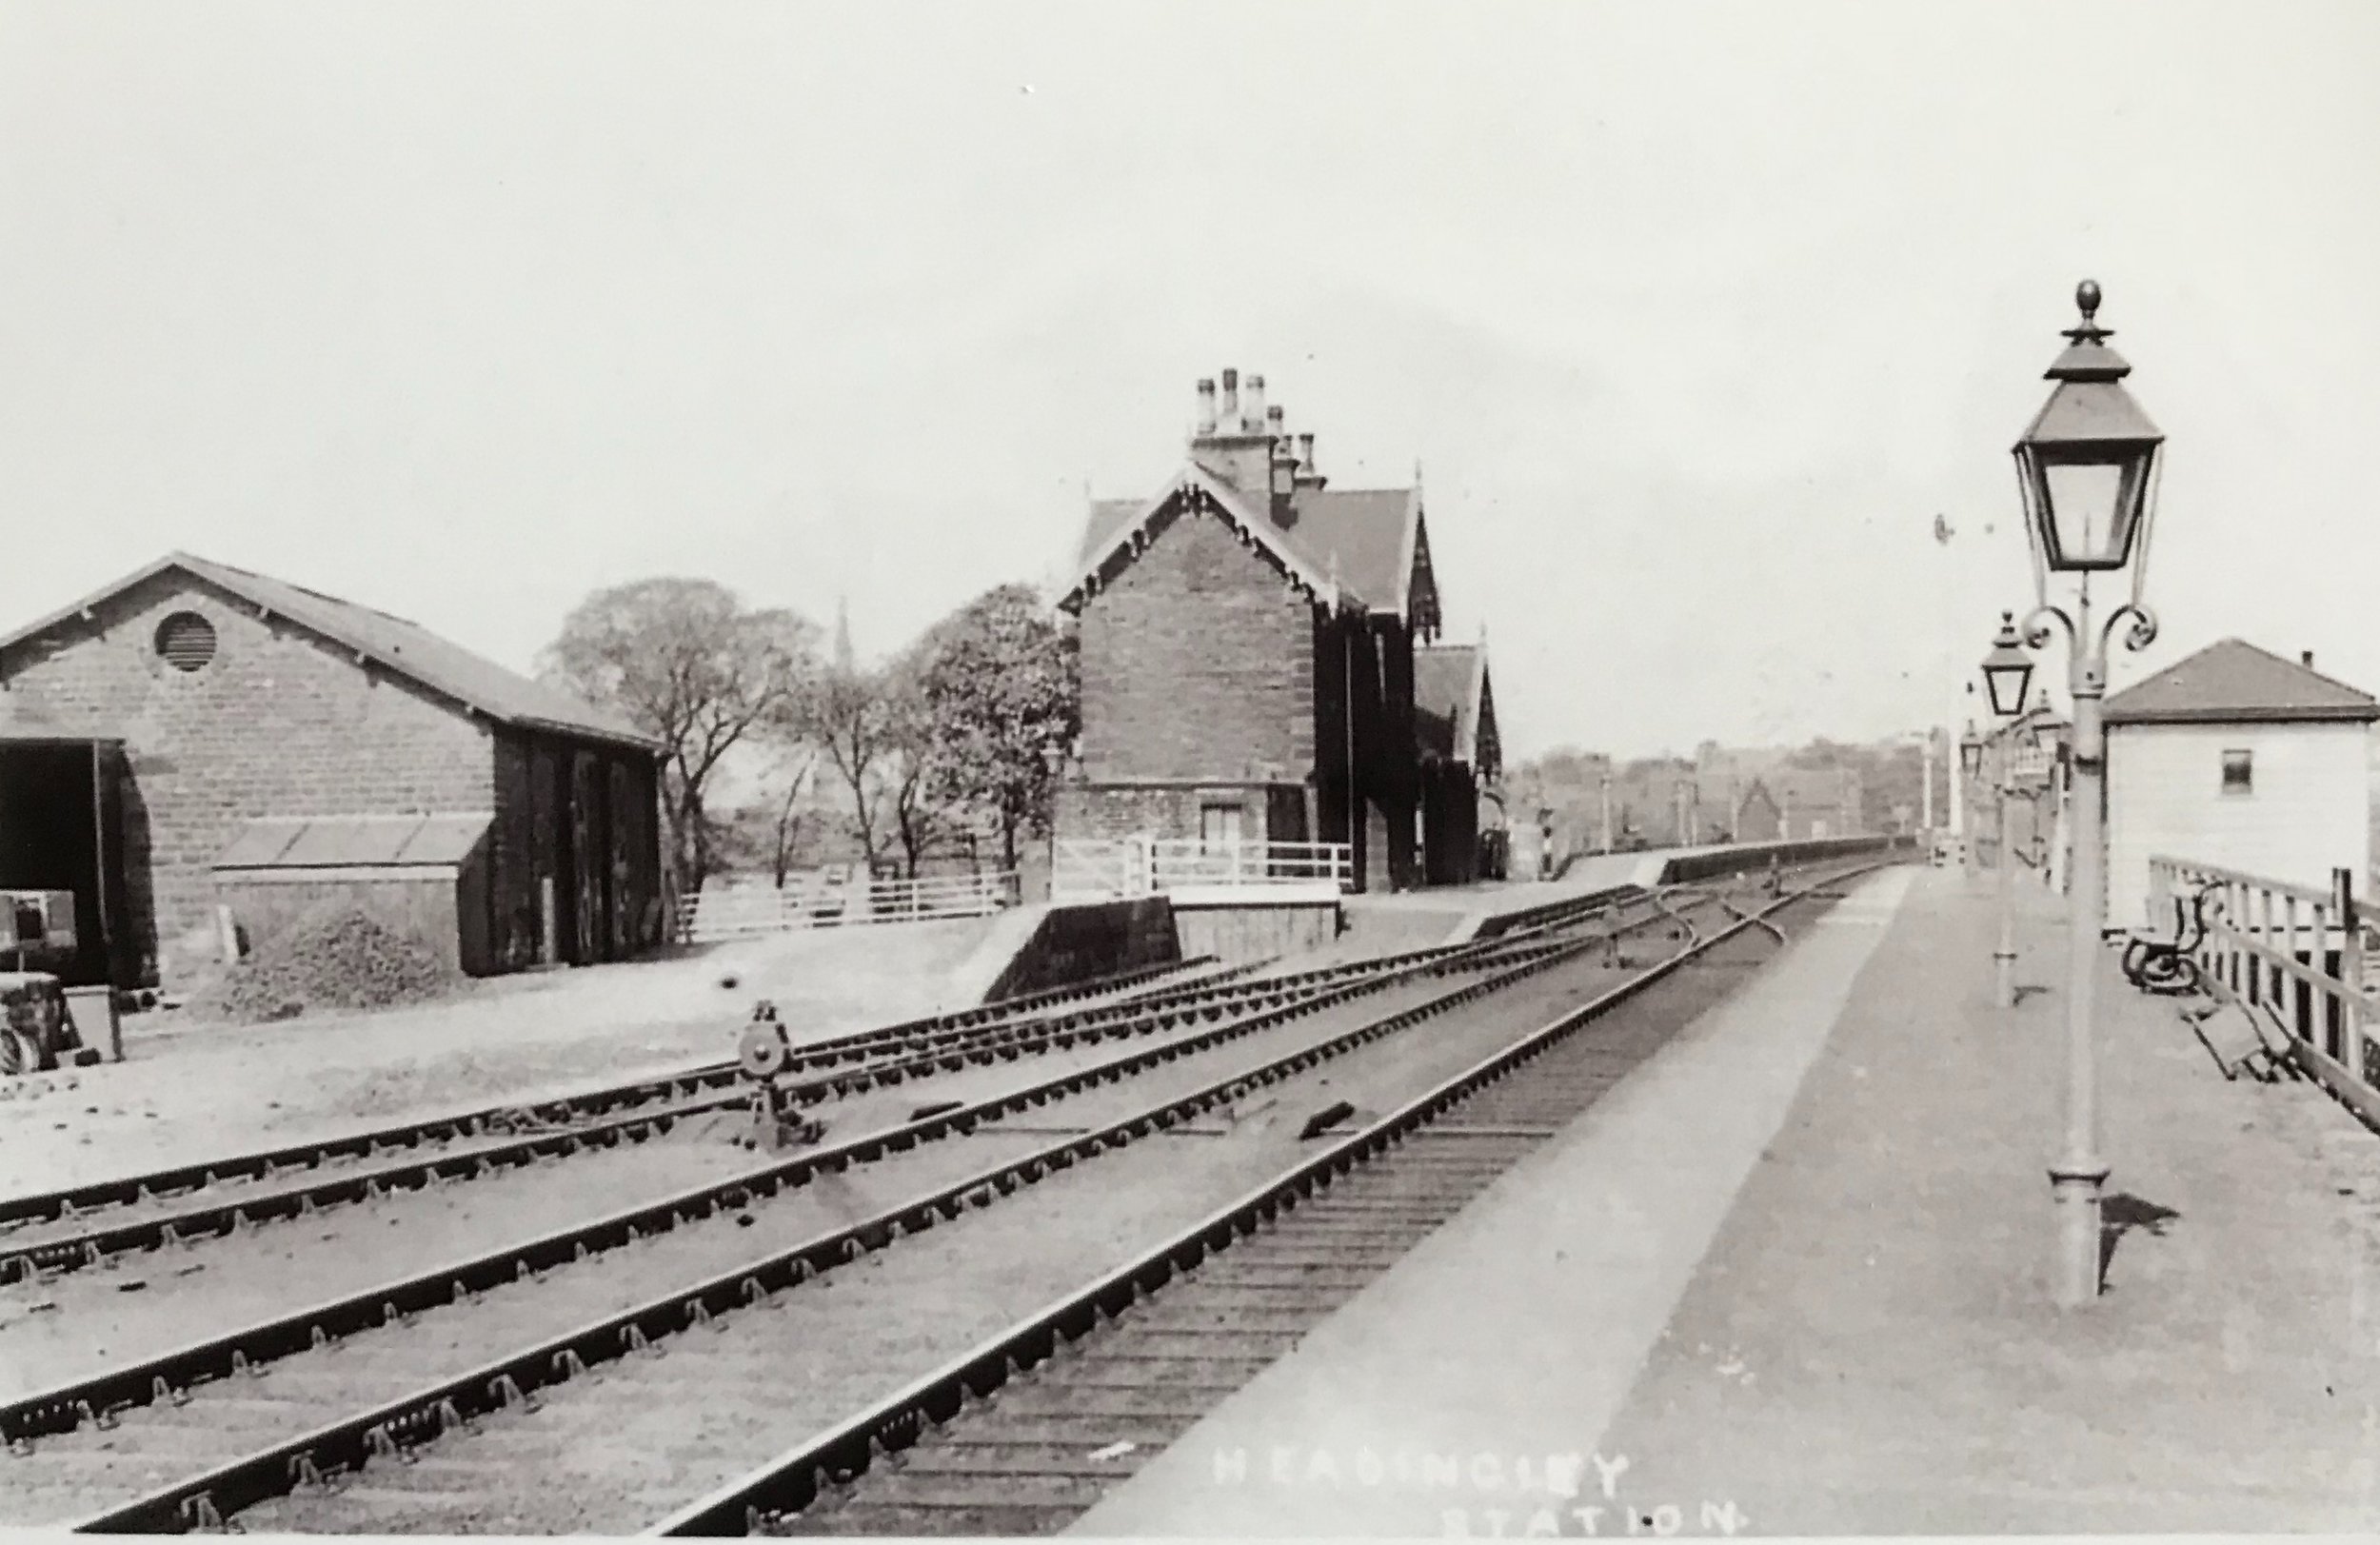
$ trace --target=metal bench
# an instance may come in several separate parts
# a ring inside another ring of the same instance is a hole
[[[2262,1005],[2262,1012],[2247,1003],[2215,996],[2201,1005],[2183,1008],[2179,1011],[2228,1082],[2244,1073],[2261,1082],[2277,1082],[2283,1074],[2297,1078],[2299,1070],[2294,1059],[2294,1040],[2271,1003]]]
[[[2203,989],[2193,953],[2205,941],[2207,898],[2219,886],[2208,882],[2187,898],[2173,898],[2174,928],[2171,938],[2139,932],[2129,935],[2121,960],[2125,977],[2143,992],[2166,996],[2193,996]]]

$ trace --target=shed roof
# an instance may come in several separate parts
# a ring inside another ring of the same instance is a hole
[[[2368,723],[2380,718],[2380,700],[2234,637],[2217,642],[2107,699],[2104,713],[2108,724],[2333,722]]]
[[[0,638],[1,654],[158,575],[177,568],[254,606],[286,619],[440,695],[514,726],[551,730],[652,749],[658,744],[617,716],[585,703],[569,693],[507,669],[407,620],[244,569],[176,551],[87,597]]]
[[[398,816],[366,815],[298,818],[263,818],[247,822],[212,862],[216,870],[237,870],[366,866],[458,866],[466,860],[492,822],[492,812],[453,812]]]

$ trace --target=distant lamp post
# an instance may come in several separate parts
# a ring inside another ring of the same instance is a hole
[[[1970,794],[1981,772],[1984,745],[1971,720],[1958,743],[1956,752],[1961,794]],[[1972,880],[1977,864],[1977,843],[1973,830],[1966,830],[1960,836],[1962,868],[1967,879]],[[1962,802],[1970,808],[1973,802],[1971,797]]]
[[[2012,720],[2023,711],[2034,667],[2030,653],[2026,650],[2014,625],[2012,613],[2004,612],[2000,630],[1981,667],[1993,714],[2003,720]]]
[[[2102,714],[2110,641],[2124,623],[2127,647],[2139,651],[2156,637],[2156,621],[2142,600],[2164,439],[2122,385],[2132,366],[2105,343],[2112,334],[2094,322],[2102,292],[2088,280],[2076,291],[2081,321],[2064,333],[2069,345],[2045,374],[2055,386],[2013,449],[2039,604],[2024,626],[2025,643],[2042,648],[2056,624],[2067,635],[2073,712],[2071,782],[2072,863],[2068,1014],[2068,1096],[2064,1141],[2051,1173],[2061,1238],[2056,1296],[2062,1306],[2087,1305],[2099,1296],[2103,1187],[2111,1170],[2099,1148],[2093,1006],[2098,952],[2105,924],[2105,734]],[[2130,595],[2093,625],[2092,575],[2104,573],[2119,584],[2129,567]],[[2070,609],[2051,603],[2050,576],[2075,575]]]
[[[1994,953],[1995,975],[1994,1000],[2001,1009],[2015,1006],[2014,889],[2013,880],[2013,813],[2016,756],[2033,665],[2016,634],[2011,613],[2004,613],[2001,629],[1981,665],[1992,710],[2004,723],[1997,736],[1997,879],[2000,918],[1999,941]]]

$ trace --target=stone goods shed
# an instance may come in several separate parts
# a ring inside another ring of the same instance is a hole
[[[74,890],[81,947],[69,980],[168,983],[224,952],[226,918],[252,936],[301,892],[263,897],[267,885],[340,885],[401,921],[444,914],[423,892],[445,886],[452,934],[429,941],[464,968],[482,972],[624,959],[662,941],[664,928],[656,744],[621,722],[559,691],[499,666],[407,621],[251,572],[177,552],[0,639],[0,885]]]

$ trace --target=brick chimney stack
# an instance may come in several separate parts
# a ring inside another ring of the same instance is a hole
[[[1199,426],[1190,443],[1191,459],[1197,465],[1249,496],[1251,502],[1261,505],[1270,496],[1275,434],[1280,426],[1278,417],[1268,417],[1263,402],[1262,377],[1250,376],[1245,403],[1241,400],[1240,373],[1235,367],[1220,371],[1221,390],[1218,412],[1211,418],[1205,413],[1203,391]]]
[[[1269,446],[1269,487],[1271,515],[1276,525],[1285,528],[1295,524],[1294,497],[1297,487],[1297,465],[1294,441],[1285,428],[1283,408],[1277,405],[1267,408],[1264,426]]]
[[[1297,464],[1296,484],[1299,489],[1320,489],[1326,485],[1327,480],[1319,470],[1315,458],[1314,445],[1315,437],[1312,432],[1300,432],[1296,437],[1297,447],[1295,459]]]

